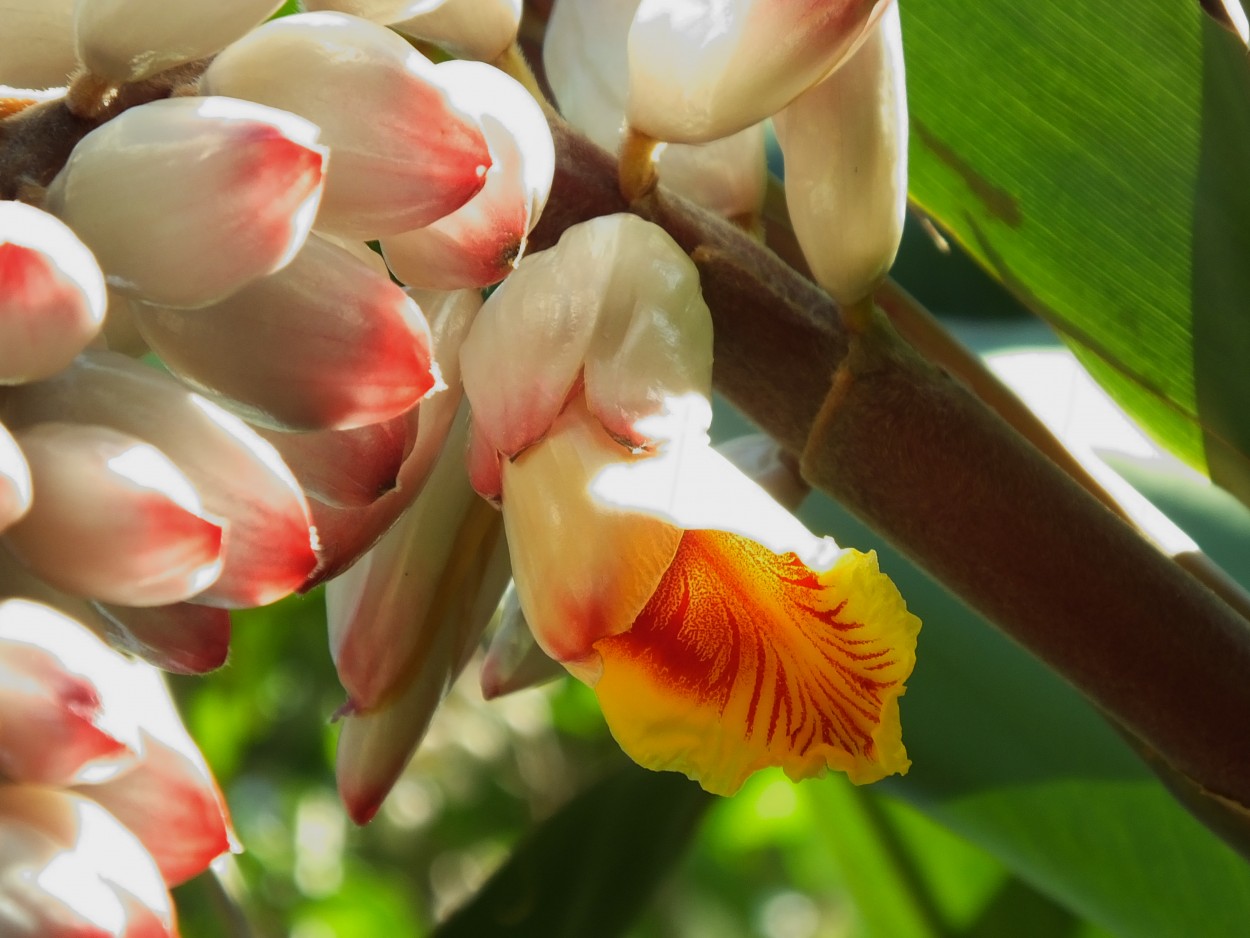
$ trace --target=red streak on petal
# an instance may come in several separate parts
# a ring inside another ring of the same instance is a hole
[[[76,289],[66,282],[43,252],[12,243],[2,243],[0,247],[0,313],[5,317],[0,322],[0,329],[7,330],[17,325],[24,325],[26,329],[42,333],[50,331],[56,325],[47,321],[53,317],[60,321],[73,321],[79,318],[76,313],[84,307],[83,297]],[[34,318],[23,324],[19,324],[15,318],[23,314]]]

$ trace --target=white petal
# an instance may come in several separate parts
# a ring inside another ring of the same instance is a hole
[[[206,305],[287,264],[302,245],[315,216],[322,189],[325,149],[315,145],[318,128],[294,115],[242,101],[219,98],[178,98],[158,101],[130,109],[82,138],[47,191],[47,209],[69,224],[95,253],[111,285],[161,305],[183,307]]]
[[[140,80],[165,69],[207,56],[219,50],[263,21],[281,5],[281,0],[236,0],[208,4],[184,0],[77,0],[74,23],[79,57],[92,73],[119,83]]]
[[[311,11],[336,11],[349,14],[383,24],[390,24],[435,10],[444,4],[448,0],[304,0],[303,7]]]
[[[0,384],[25,382],[47,377],[65,366],[99,334],[105,315],[107,300],[103,275],[91,252],[67,225],[48,213],[20,202],[4,201],[0,203]]]
[[[31,501],[31,481],[29,468],[18,445],[4,425],[0,422],[0,532],[22,517],[29,508]]]
[[[794,230],[815,279],[840,303],[852,303],[866,296],[886,274],[893,261],[901,239],[907,199],[908,116],[900,22],[897,5],[891,6],[853,57],[823,82],[803,94],[775,118],[776,132],[785,157],[787,201]]]
[[[503,512],[516,587],[524,614],[541,648],[553,658],[572,665],[594,656],[593,644],[601,638],[629,630],[674,557],[681,534],[681,529],[628,508],[623,510],[593,496],[588,485],[612,466],[644,460],[610,438],[578,398],[559,417],[545,439],[516,459],[503,463]]]
[[[161,605],[185,600],[201,592],[216,579],[221,569],[222,521],[205,514],[199,496],[182,472],[159,450],[131,436],[105,427],[44,423],[18,433],[18,439],[30,465],[36,497],[29,513],[6,533],[10,547],[19,558],[55,587],[78,594],[130,605]]]
[[[522,12],[522,0],[445,0],[431,11],[394,23],[394,27],[398,32],[439,45],[458,58],[492,62],[505,52],[516,39]]]
[[[368,21],[334,13],[308,13],[274,20],[222,51],[201,79],[205,92],[248,99],[298,114],[317,123],[332,154],[318,228],[360,238],[373,238],[423,226],[461,206],[480,189],[491,160],[477,124],[450,104],[447,90],[435,67],[395,33]]]
[[[485,286],[499,281],[512,271],[549,195],[555,164],[555,153],[547,120],[540,106],[520,84],[497,69],[481,63],[451,61],[438,66],[445,77],[455,105],[480,122],[492,160],[482,189],[462,207],[425,227],[382,240],[382,248],[390,268],[401,281],[412,286],[433,289],[454,289]]]
[[[660,140],[697,143],[724,137],[770,116],[837,67],[862,42],[865,31],[891,0],[828,0],[819,4],[805,0],[642,0],[629,35],[630,86],[627,113],[630,125]]]
[[[0,402],[0,417],[12,428],[50,421],[101,424],[135,436],[159,448],[190,478],[209,512],[227,521],[223,572],[214,585],[200,599],[226,605],[259,605],[274,601],[299,586],[314,564],[307,504],[295,480],[276,452],[239,420],[184,388],[168,375],[112,352],[86,352],[69,368],[48,381],[15,387]]]
[[[45,88],[65,84],[76,65],[73,30],[73,14],[74,0],[0,0],[0,21],[5,25],[0,34],[0,84],[29,88]]]

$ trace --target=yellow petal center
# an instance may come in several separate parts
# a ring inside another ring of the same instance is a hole
[[[604,670],[595,688],[608,723],[619,744],[634,760],[651,769],[682,771],[714,793],[732,794],[754,770],[780,765],[794,781],[823,774],[828,767],[844,771],[857,785],[906,771],[910,764],[901,740],[898,701],[913,666],[919,620],[909,613],[894,584],[878,570],[875,553],[844,552],[829,571],[813,572],[792,553],[777,554],[742,536],[716,531],[684,531],[674,560],[631,630],[596,642]]]

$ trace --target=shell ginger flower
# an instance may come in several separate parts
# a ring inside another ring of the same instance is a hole
[[[501,501],[516,586],[526,618],[542,648],[595,690],[610,728],[624,750],[646,768],[683,771],[714,793],[731,794],[757,769],[780,765],[795,781],[838,769],[860,784],[908,769],[897,704],[913,665],[918,623],[873,555],[846,549],[811,533],[711,447],[706,433],[710,418],[711,322],[692,262],[659,228],[623,214],[569,228],[555,249],[527,258],[485,305],[461,353],[465,385],[476,419],[469,460],[475,486]]]

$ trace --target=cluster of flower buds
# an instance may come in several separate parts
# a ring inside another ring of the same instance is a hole
[[[15,936],[107,935],[160,936],[178,933],[169,889],[203,870],[233,843],[226,807],[200,753],[183,728],[159,673],[144,663],[126,660],[76,621],[46,605],[22,599],[0,599],[0,859],[0,934]]]
[[[11,118],[31,127],[44,115],[86,131],[47,183],[18,186],[23,202],[0,202],[0,779],[0,841],[22,845],[0,857],[0,930],[7,934],[173,934],[174,918],[166,887],[197,873],[230,844],[223,804],[169,704],[145,704],[151,681],[107,645],[176,672],[206,672],[225,662],[232,608],[266,604],[359,565],[331,592],[331,602],[380,604],[373,579],[406,560],[416,524],[422,545],[445,534],[421,581],[429,634],[415,634],[401,607],[364,625],[368,613],[334,617],[331,641],[349,696],[343,750],[377,748],[377,728],[411,711],[405,696],[426,694],[429,645],[458,671],[475,639],[459,628],[461,595],[492,613],[508,577],[497,513],[474,496],[463,467],[458,350],[486,287],[511,273],[548,196],[555,152],[542,108],[516,81],[483,61],[432,62],[387,26],[341,11],[312,12],[265,22],[279,4],[269,0],[213,5],[125,0],[7,4],[0,42],[0,79]],[[482,60],[497,58],[515,39],[520,3],[496,3],[487,17],[450,2],[400,5],[405,31]],[[499,542],[489,572],[457,574],[456,556]],[[122,103],[164,80],[175,94],[130,107]],[[428,492],[387,540],[366,553],[425,488]],[[7,716],[39,705],[37,728]],[[458,524],[479,531],[479,540],[453,539]],[[370,653],[395,665],[369,675]],[[145,715],[128,729],[114,713]],[[381,238],[386,260],[364,242]],[[137,359],[151,352],[167,371]]]
[[[52,619],[169,669],[199,673],[223,663],[229,635],[228,609],[263,604],[326,581],[331,652],[348,698],[341,712],[338,785],[351,815],[362,823],[375,813],[514,580],[482,677],[492,697],[550,676],[552,660],[593,686],[620,745],[643,766],[684,771],[715,792],[733,792],[754,769],[780,765],[795,779],[841,768],[859,783],[907,769],[897,714],[919,627],[874,559],[813,535],[709,444],[712,326],[693,263],[661,229],[628,215],[573,226],[554,249],[522,257],[552,185],[556,155],[542,106],[491,62],[509,62],[520,18],[519,0],[328,0],[272,21],[273,0],[212,4],[150,0],[19,1],[0,40],[0,82],[38,86],[68,81],[65,98],[35,105],[40,93],[1,95],[21,121],[48,107],[86,131],[54,177],[20,188],[25,204],[0,202],[0,590],[0,620],[24,637]],[[703,204],[740,221],[758,214],[764,189],[762,121],[774,113],[810,219],[794,227],[839,255],[812,268],[839,300],[859,301],[888,267],[898,238],[854,231],[899,207],[902,85],[897,13],[888,0],[829,3],[558,0],[544,56],[562,106],[605,146],[621,132],[677,143],[663,169]],[[204,866],[208,847],[173,868],[131,817],[136,800],[163,791],[130,765],[150,757],[170,776],[166,751],[113,732],[54,780],[22,776],[2,762],[12,745],[0,711],[0,776],[30,783],[83,786],[139,836],[169,883]],[[30,828],[40,856],[105,835],[71,796],[14,794],[11,807],[0,787],[0,833]],[[167,932],[173,927],[167,898],[100,874],[122,901],[92,921],[107,934],[139,934],[150,917],[126,897],[140,896]],[[51,677],[43,694],[94,726],[94,696]],[[836,149],[835,173],[857,172],[871,158],[871,193],[821,179],[814,153]],[[816,93],[842,124],[836,147],[797,110]],[[796,493],[787,467],[758,461],[750,473]],[[27,679],[0,654],[0,704]],[[173,73],[162,99],[118,106]],[[461,57],[435,65],[422,42]],[[47,907],[77,909],[63,893],[48,891]],[[86,658],[65,673],[98,681]],[[151,351],[168,371],[135,360]]]
[[[823,4],[782,0],[634,0],[559,0],[551,16],[543,56],[552,86],[567,117],[601,145],[615,152],[622,137],[646,143],[623,160],[652,160],[660,141],[658,172],[664,183],[703,206],[750,225],[763,200],[763,121],[772,116],[785,163],[785,186],[794,232],[815,279],[842,305],[856,304],[867,298],[889,269],[899,246],[907,195],[907,111],[899,13],[895,0],[832,0]],[[627,178],[652,182],[650,171],[638,170],[622,179],[629,196],[641,194]]]

